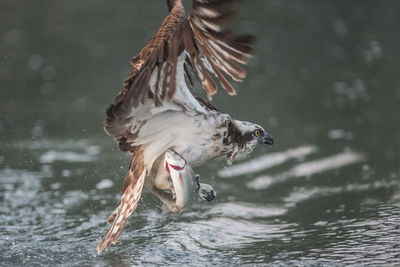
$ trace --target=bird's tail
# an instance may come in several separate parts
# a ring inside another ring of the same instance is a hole
[[[116,244],[116,243],[124,228],[127,221],[135,210],[139,202],[141,195],[146,174],[146,168],[143,167],[142,172],[141,170],[140,175],[137,179],[134,174],[138,172],[132,168],[132,163],[125,179],[131,181],[126,187],[121,197],[121,203],[117,210],[113,212],[109,219],[109,221],[113,214],[116,213],[116,215],[112,224],[105,237],[101,238],[97,247],[98,254],[105,248],[107,250],[111,244]]]

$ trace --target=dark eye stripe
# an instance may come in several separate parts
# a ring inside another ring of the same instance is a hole
[[[247,142],[253,139],[253,133],[249,132],[251,133],[247,133],[243,135],[243,141],[246,142]]]

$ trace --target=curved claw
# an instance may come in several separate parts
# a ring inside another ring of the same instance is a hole
[[[196,186],[197,186],[195,190],[197,193],[200,189],[200,184],[199,180],[200,178],[199,174],[196,174],[195,178]]]
[[[207,192],[207,194],[205,198],[205,200],[209,202],[213,200],[214,200],[214,199],[216,195],[214,191],[214,190],[209,191],[211,192]]]
[[[199,183],[199,190],[197,190],[198,194],[200,198],[209,202],[215,199],[216,195],[216,193],[214,189],[209,185],[207,184]]]

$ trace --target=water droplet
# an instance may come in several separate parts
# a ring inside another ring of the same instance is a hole
[[[42,79],[47,81],[49,80],[53,80],[56,76],[56,68],[53,66],[45,66],[41,71],[41,75]]]
[[[22,39],[22,32],[20,29],[14,28],[15,29],[11,29],[6,32],[5,32],[4,36],[4,40],[7,44],[12,45],[18,44]]]
[[[62,176],[65,177],[70,177],[72,173],[71,170],[66,169],[62,171]]]
[[[332,26],[335,32],[339,34],[347,34],[347,28],[346,24],[344,20],[340,18],[336,18],[332,23]]]
[[[43,56],[39,54],[33,54],[35,55],[31,55],[28,60],[28,67],[33,70],[37,70],[41,68],[44,62]]]
[[[47,95],[51,94],[54,90],[54,83],[51,81],[45,81],[41,86],[41,90],[42,94]]]
[[[100,190],[103,189],[109,188],[113,186],[113,181],[112,181],[108,179],[103,179],[103,180],[99,182],[96,186],[96,188]]]

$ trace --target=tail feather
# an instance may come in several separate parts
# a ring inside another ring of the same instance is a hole
[[[123,231],[127,221],[136,209],[140,199],[146,174],[146,170],[144,167],[139,178],[134,182],[129,184],[121,197],[121,203],[119,207],[110,216],[109,221],[110,219],[116,211],[117,213],[112,224],[105,237],[101,238],[97,247],[98,254],[104,249],[108,249],[112,244],[116,244],[117,241],[122,232]],[[133,175],[134,173],[132,169],[128,170],[128,175]]]

